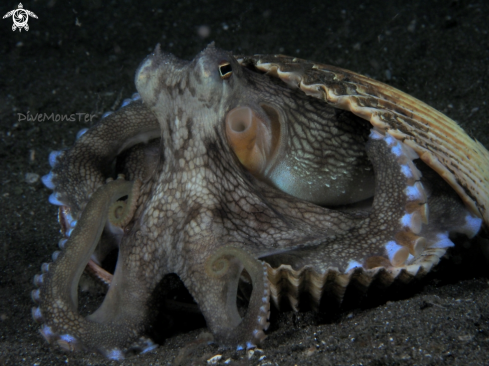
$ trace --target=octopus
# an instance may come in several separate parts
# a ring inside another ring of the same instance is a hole
[[[68,350],[96,350],[111,359],[122,360],[129,351],[148,352],[157,346],[146,335],[151,319],[150,297],[166,274],[177,274],[201,310],[215,343],[223,347],[254,348],[266,338],[271,301],[277,306],[284,297],[296,309],[300,291],[309,292],[312,303],[317,305],[326,291],[341,299],[350,282],[366,288],[374,281],[387,286],[397,280],[404,282],[426,275],[453,244],[449,236],[457,232],[473,238],[489,220],[487,208],[489,152],[447,117],[423,103],[387,85],[346,70],[285,56],[235,56],[210,45],[191,61],[183,61],[157,47],[140,65],[134,79],[138,92],[119,109],[88,130],[81,130],[72,148],[50,153],[51,172],[42,179],[45,185],[54,191],[49,202],[59,206],[59,220],[63,237],[51,263],[42,265],[42,274],[35,277],[33,318],[41,324],[40,332],[47,341]],[[78,284],[86,267],[110,284],[104,300],[97,310],[84,318],[78,311]],[[244,283],[252,287],[245,315],[241,315],[236,304],[238,288]],[[114,274],[106,273],[99,265],[112,248],[119,248]]]

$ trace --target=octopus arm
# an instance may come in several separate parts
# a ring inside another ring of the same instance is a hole
[[[35,301],[39,302],[39,308],[33,308],[33,316],[36,321],[43,323],[41,333],[48,342],[56,341],[63,349],[72,350],[82,348],[97,349],[107,357],[117,359],[123,358],[124,350],[136,341],[135,337],[141,333],[141,327],[142,319],[137,317],[134,312],[129,316],[112,317],[110,324],[103,324],[93,319],[84,318],[78,314],[77,307],[78,300],[77,295],[79,279],[86,265],[100,238],[110,211],[110,216],[115,217],[116,224],[126,222],[133,215],[140,187],[139,182],[130,182],[119,179],[103,186],[96,191],[88,203],[80,218],[79,222],[65,246],[65,251],[58,255],[56,261],[50,264],[44,264],[42,268],[44,273],[35,277],[35,282],[39,289],[33,291],[32,296]],[[128,201],[126,205],[122,207],[116,201],[124,196],[128,196]],[[121,315],[117,307],[112,309],[113,314]]]
[[[417,156],[412,150],[388,134],[384,135],[373,129],[367,147],[367,152],[375,171],[376,188],[372,206],[368,215],[360,224],[344,233],[313,246],[305,246],[292,251],[264,258],[273,268],[283,265],[290,265],[296,270],[307,267],[313,268],[316,273],[324,274],[330,269],[336,269],[342,273],[346,273],[356,268],[370,269],[384,267],[388,269],[403,268],[415,262],[433,248],[439,249],[444,251],[453,244],[448,238],[450,232],[461,232],[470,237],[474,236],[480,228],[481,220],[468,212],[458,198],[454,194],[449,198],[440,198],[436,191],[432,193],[423,184],[422,175],[413,162]],[[430,215],[430,204],[433,209]]]
[[[55,191],[50,201],[69,208],[71,217],[76,220],[86,203],[97,188],[104,184],[105,180],[111,176],[111,165],[115,158],[123,151],[139,143],[160,137],[160,127],[154,115],[140,100],[137,100],[104,118],[96,125],[81,135],[71,149],[59,152],[53,152],[50,159],[53,166],[52,172],[43,178],[44,183]]]
[[[388,134],[384,136],[374,130],[367,145],[367,152],[375,171],[376,189],[372,207],[360,224],[333,238],[325,238],[322,242],[262,258],[269,264],[269,275],[271,299],[278,308],[282,297],[287,297],[294,309],[298,309],[299,294],[305,287],[311,295],[312,306],[318,306],[324,291],[330,289],[340,302],[348,285],[352,281],[365,291],[375,279],[380,285],[387,286],[397,279],[403,282],[422,277],[432,268],[453,244],[449,237],[451,233],[462,233],[471,238],[480,230],[482,220],[470,213],[456,193],[436,173],[422,163],[415,165],[413,161],[416,157],[412,150]]]
[[[270,306],[269,299],[269,288],[266,266],[242,248],[226,246],[219,248],[208,257],[202,265],[195,265],[201,268],[195,271],[192,279],[183,280],[197,302],[216,341],[220,346],[243,348],[252,348],[266,338],[264,331],[268,328],[268,322]],[[236,303],[238,284],[243,268],[247,271],[251,278],[253,289],[246,314],[242,319],[239,314]]]

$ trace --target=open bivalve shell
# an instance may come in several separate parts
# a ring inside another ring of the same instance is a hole
[[[335,107],[350,111],[368,121],[379,130],[390,134],[415,150],[423,161],[440,175],[457,192],[471,212],[484,220],[485,224],[489,226],[489,152],[483,145],[469,137],[453,120],[421,101],[388,85],[351,71],[332,66],[310,62],[302,59],[279,55],[257,55],[250,57],[237,57],[241,64],[252,65],[257,69],[279,78],[292,87],[299,88],[306,94],[323,100]]]
[[[349,111],[371,123],[373,127],[396,138],[413,149],[425,163],[438,173],[459,195],[471,213],[482,219],[486,226],[489,225],[489,152],[483,145],[469,137],[453,120],[421,101],[403,92],[383,83],[351,71],[328,65],[320,64],[297,58],[281,55],[256,55],[254,56],[236,56],[240,63],[279,78],[291,87],[299,88],[306,94],[323,100],[335,107]],[[330,268],[323,273],[319,273],[307,266],[295,271],[290,265],[280,265],[277,269],[267,264],[272,300],[278,308],[283,298],[287,298],[294,310],[298,310],[300,292],[309,292],[313,307],[318,306],[322,296],[326,292],[332,294],[341,302],[348,285],[353,282],[364,291],[375,281],[382,286],[387,287],[397,280],[404,283],[424,277],[446,252],[447,248],[428,248],[411,263],[397,267],[380,267],[369,269],[358,267],[342,273],[336,268]]]
[[[336,268],[332,268],[323,273],[319,273],[307,266],[295,271],[290,265],[282,265],[275,269],[267,265],[271,299],[276,307],[280,308],[281,299],[287,299],[295,311],[299,311],[299,295],[303,292],[309,293],[312,307],[317,308],[324,293],[330,293],[341,303],[347,287],[352,283],[362,290],[366,291],[374,281],[382,287],[387,287],[397,280],[406,284],[415,279],[420,279],[430,272],[431,268],[437,264],[442,256],[446,253],[446,249],[438,248],[427,248],[422,255],[409,265],[388,268],[380,267],[369,269],[358,267],[350,270],[346,273],[339,272]]]

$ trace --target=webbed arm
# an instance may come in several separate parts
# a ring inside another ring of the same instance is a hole
[[[160,130],[158,122],[153,114],[140,100],[136,100],[126,106],[104,118],[97,124],[82,134],[70,149],[61,151],[53,151],[50,156],[50,163],[53,168],[49,174],[43,177],[43,181],[46,186],[54,191],[50,197],[50,202],[56,205],[67,207],[72,220],[76,220],[93,193],[99,187],[104,184],[106,179],[111,176],[111,165],[118,154],[136,144],[160,137]]]
[[[139,298],[141,302],[136,302],[136,298],[130,295],[127,287],[121,282],[122,264],[118,264],[109,292],[99,311],[85,319],[78,312],[78,282],[85,267],[100,238],[108,216],[114,220],[114,224],[125,224],[132,218],[139,193],[140,182],[130,182],[120,179],[108,183],[96,190],[87,204],[74,231],[66,243],[64,251],[58,254],[52,263],[42,265],[43,274],[35,276],[34,282],[40,288],[32,292],[32,299],[40,305],[32,311],[34,319],[42,324],[41,333],[48,342],[55,342],[61,347],[68,350],[86,348],[101,351],[107,358],[122,359],[126,350],[133,346],[142,332],[145,315],[143,311],[144,297]],[[142,339],[142,348],[154,346],[150,341]],[[124,196],[128,196],[127,204],[121,204],[116,201]],[[125,296],[129,296],[132,301],[124,300]]]
[[[268,327],[268,322],[270,305],[269,300],[269,288],[266,266],[242,248],[227,246],[216,249],[202,264],[193,263],[189,265],[194,269],[192,279],[183,277],[185,284],[196,300],[216,341],[219,345],[241,349],[246,348],[253,348],[266,338],[264,332]],[[246,314],[242,319],[239,315],[236,302],[238,284],[243,268],[247,271],[251,278],[253,289]]]

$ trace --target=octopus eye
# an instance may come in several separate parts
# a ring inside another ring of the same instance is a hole
[[[223,80],[226,79],[228,79],[232,74],[232,68],[229,62],[225,61],[219,64],[219,69],[220,75]]]

